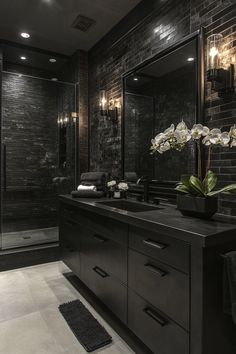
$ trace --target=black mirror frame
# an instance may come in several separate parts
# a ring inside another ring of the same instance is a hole
[[[128,76],[134,73],[138,70],[170,53],[193,40],[196,39],[197,64],[196,77],[197,78],[196,85],[196,91],[197,95],[196,100],[196,123],[203,123],[204,121],[205,92],[205,70],[204,47],[204,29],[202,26],[199,30],[187,36],[186,36],[175,44],[170,46],[144,61],[144,62],[123,74],[122,79],[122,106],[121,129],[121,158],[122,164],[121,168],[122,178],[124,178],[125,153],[125,88],[125,81]],[[196,172],[197,170],[197,157],[196,159]]]

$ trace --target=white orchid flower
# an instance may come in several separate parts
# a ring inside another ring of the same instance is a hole
[[[208,135],[204,137],[202,141],[203,144],[207,146],[210,146],[211,145],[210,136],[211,135]]]
[[[118,185],[118,189],[120,190],[127,191],[128,189],[128,184],[124,182],[120,182]]]
[[[156,144],[160,144],[164,139],[165,141],[166,137],[164,133],[159,133],[154,139],[154,143]]]
[[[210,130],[207,126],[203,126],[202,136],[207,136],[209,134]]]
[[[231,141],[230,147],[232,147],[236,146],[236,139],[235,139]]]
[[[201,125],[203,124],[194,124],[194,125],[191,131],[191,135],[194,140],[197,140],[204,136],[207,136],[208,135],[210,131],[208,127],[206,126]]]
[[[203,129],[203,125],[201,124],[194,124],[192,129],[191,130],[191,135],[194,140],[197,140],[201,138],[202,137]]]
[[[179,131],[188,131],[188,128],[185,122],[183,120],[176,126],[176,130]]]
[[[176,139],[178,144],[183,144],[187,142],[191,139],[191,135],[189,131],[187,130],[176,130],[174,134],[174,135]]]
[[[209,136],[210,134],[210,140],[211,144],[217,145],[215,144],[221,144],[221,130],[217,128],[215,128],[211,130]]]
[[[171,137],[173,135],[175,128],[174,124],[170,124],[172,125],[164,131],[164,135],[167,137]]]
[[[236,125],[235,125],[231,127],[230,130],[229,134],[232,139],[236,139]]]
[[[107,187],[111,188],[112,187],[116,185],[116,181],[114,180],[110,180],[112,181],[107,182]]]
[[[171,147],[169,142],[167,141],[163,143],[156,147],[156,151],[160,153],[161,154],[166,151],[169,150],[170,150]]]
[[[220,140],[221,140],[220,144],[224,147],[225,147],[229,146],[230,138],[229,133],[227,132],[223,132],[221,135]]]

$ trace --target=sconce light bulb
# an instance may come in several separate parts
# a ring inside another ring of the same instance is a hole
[[[213,59],[217,54],[218,56],[219,52],[217,48],[216,47],[212,47],[210,50],[209,54],[212,58]]]

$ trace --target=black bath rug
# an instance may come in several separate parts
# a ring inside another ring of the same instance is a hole
[[[59,310],[76,337],[83,346],[87,352],[91,352],[104,346],[112,342],[112,338],[107,332],[99,323],[79,300],[74,300],[74,301],[63,304],[59,306]]]

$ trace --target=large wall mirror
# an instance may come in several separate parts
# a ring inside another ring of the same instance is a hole
[[[172,123],[177,124],[183,119],[189,127],[199,120],[201,113],[201,100],[203,87],[202,76],[202,56],[201,33],[197,33],[187,38],[180,43],[159,54],[143,65],[125,75],[123,81],[124,96],[123,139],[123,168],[124,176],[129,175],[137,176],[138,179],[142,176],[148,176],[153,180],[164,182],[175,182],[179,180],[181,175],[195,172],[196,166],[196,154],[194,146],[189,145],[182,153],[175,151],[170,151],[155,157],[150,154],[151,139],[158,133],[169,127]]]

